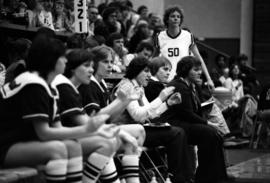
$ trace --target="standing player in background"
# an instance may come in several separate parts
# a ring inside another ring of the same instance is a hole
[[[176,73],[176,68],[177,64],[181,59],[182,57],[192,55],[196,57],[201,61],[202,65],[203,72],[205,75],[209,86],[214,90],[214,84],[209,74],[206,66],[204,62],[194,41],[194,37],[192,33],[188,30],[181,28],[183,21],[184,16],[183,15],[183,10],[177,6],[173,6],[165,10],[163,20],[165,25],[167,29],[159,33],[156,38],[155,43],[156,41],[157,50],[159,51],[160,55],[165,57],[165,58],[169,59],[172,65],[172,70],[170,75],[169,80],[173,79]]]

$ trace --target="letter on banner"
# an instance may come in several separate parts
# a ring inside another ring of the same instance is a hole
[[[86,0],[74,0],[74,7],[75,23],[75,32],[78,33],[86,33],[87,31],[87,7]]]

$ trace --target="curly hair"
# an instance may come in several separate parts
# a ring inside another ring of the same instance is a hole
[[[168,27],[168,21],[170,14],[174,12],[178,12],[180,15],[181,20],[180,21],[180,25],[178,26],[182,25],[184,18],[183,9],[178,6],[174,6],[170,7],[166,9],[163,17],[163,21],[166,27]]]

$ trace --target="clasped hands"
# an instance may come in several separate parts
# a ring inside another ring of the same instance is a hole
[[[179,104],[182,102],[181,94],[178,92],[174,92],[175,88],[174,86],[168,86],[170,87],[166,87],[160,92],[159,97],[162,101],[166,101],[167,105],[170,106],[174,105]]]

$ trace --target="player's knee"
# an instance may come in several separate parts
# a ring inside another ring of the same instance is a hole
[[[43,153],[47,153],[48,159],[67,159],[68,157],[68,153],[67,148],[64,142],[60,141],[51,141],[46,144],[47,148],[46,147],[47,151]]]
[[[141,125],[139,125],[138,128],[138,132],[139,134],[137,138],[138,144],[139,146],[143,146],[146,136],[146,133],[144,127]]]
[[[82,154],[82,148],[80,143],[74,140],[68,140],[64,142],[66,146],[68,153],[69,157],[74,157],[81,156]]]
[[[100,143],[101,148],[99,148],[100,153],[104,154],[105,155],[110,156],[115,153],[118,148],[119,144],[118,140],[115,138],[109,140],[105,140],[101,142]]]

